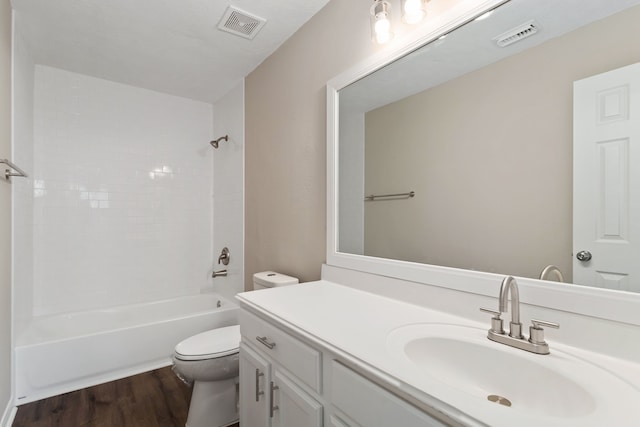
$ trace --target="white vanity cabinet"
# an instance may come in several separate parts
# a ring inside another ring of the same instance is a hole
[[[243,311],[241,317],[242,340],[240,350],[240,422],[243,427],[323,427],[323,406],[321,402],[321,352],[286,333],[277,327],[250,313]]]
[[[242,427],[387,427],[396,425],[406,427],[440,427],[444,424],[341,363],[331,350],[310,344],[284,330],[271,320],[260,317],[244,309],[240,316],[242,340],[240,351],[240,422]]]
[[[293,379],[289,378],[283,370],[276,368],[274,371],[274,384],[277,389],[274,392],[274,406],[278,408],[273,415],[272,426],[285,427],[321,427],[323,424],[323,405],[316,400],[299,387]]]
[[[413,406],[337,361],[333,360],[331,364],[332,391],[330,398],[333,407],[339,412],[335,414],[331,425],[355,427],[375,427],[392,426],[415,427],[445,427],[446,425]]]
[[[270,418],[269,393],[268,388],[271,383],[271,376],[270,363],[264,358],[244,343],[240,344],[240,357],[239,361],[240,365],[240,418],[242,421],[242,425],[258,427],[268,427],[270,424]]]

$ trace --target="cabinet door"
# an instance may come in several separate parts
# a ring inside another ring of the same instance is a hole
[[[336,415],[332,415],[329,419],[329,426],[332,427],[355,427],[357,426],[352,426],[345,421],[341,419],[337,416]]]
[[[369,427],[386,427],[391,426],[414,427],[445,427],[445,424],[396,396],[347,367],[338,362],[334,361],[332,365],[331,401],[335,407],[359,425]]]
[[[270,367],[269,362],[243,343],[240,344],[240,424],[244,427],[270,427],[269,406],[269,386],[271,382]]]
[[[322,427],[323,423],[322,405],[300,388],[288,377],[277,369],[274,374],[274,385],[276,388],[273,393],[273,403],[274,406],[273,427]]]

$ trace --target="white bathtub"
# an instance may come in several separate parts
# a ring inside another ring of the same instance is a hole
[[[176,344],[187,337],[206,330],[238,323],[238,306],[216,294],[202,294],[169,300],[107,309],[72,313],[34,318],[24,334],[16,338],[15,369],[17,405],[22,404],[169,365],[171,355]]]

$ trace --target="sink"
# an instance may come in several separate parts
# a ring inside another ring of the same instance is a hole
[[[639,391],[623,380],[603,369],[579,358],[552,348],[550,355],[536,355],[491,341],[486,338],[487,330],[460,325],[424,323],[404,326],[390,332],[387,338],[387,350],[406,367],[412,369],[415,382],[431,388],[436,381],[463,401],[471,402],[478,408],[500,411],[504,414],[536,416],[551,419],[568,419],[575,418],[587,420],[593,416],[604,419],[622,408],[629,414],[629,408],[635,409]]]

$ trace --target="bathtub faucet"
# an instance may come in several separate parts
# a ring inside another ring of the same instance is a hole
[[[227,275],[227,270],[225,269],[217,271],[213,271],[212,277],[214,278],[219,277],[226,277]]]
[[[230,252],[228,248],[224,247],[222,250],[220,255],[218,259],[218,264],[228,265],[230,260]]]

